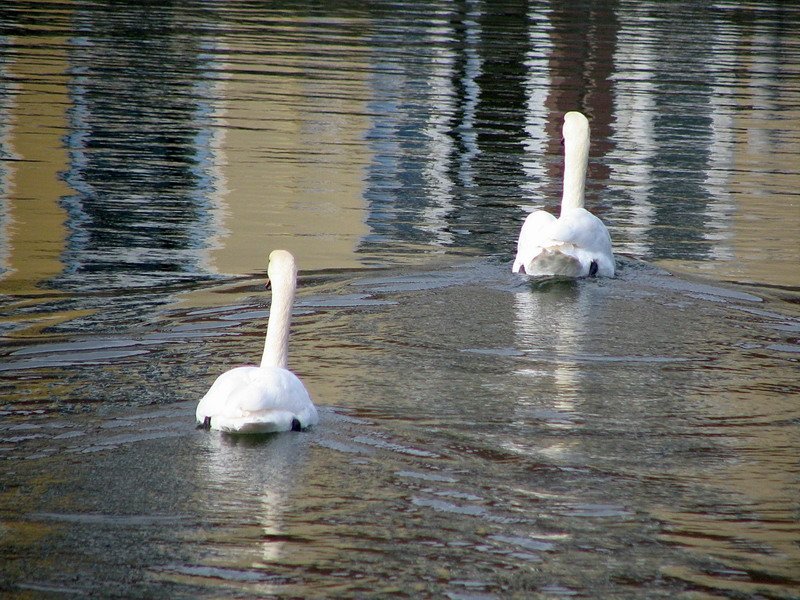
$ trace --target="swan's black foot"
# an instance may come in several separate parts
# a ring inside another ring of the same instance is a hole
[[[202,424],[198,424],[197,427],[198,429],[209,430],[210,430],[211,426],[211,418],[210,416],[206,416]]]
[[[294,431],[301,431],[302,429],[301,423],[297,418],[293,418],[291,425],[291,430]]]
[[[592,261],[590,265],[589,274],[590,278],[596,275],[598,271],[598,265],[596,261]]]

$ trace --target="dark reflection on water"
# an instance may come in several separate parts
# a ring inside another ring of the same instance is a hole
[[[210,161],[211,148],[209,86],[201,61],[204,39],[180,34],[180,14],[154,10],[147,5],[135,5],[93,6],[87,11],[78,11],[69,55],[70,99],[68,144],[71,165],[64,178],[77,193],[64,199],[70,235],[62,260],[66,263],[64,277],[53,282],[57,287],[83,287],[90,281],[101,287],[136,287],[157,281],[164,283],[177,276],[196,278],[202,275],[197,252],[206,246],[209,229],[209,197],[215,186]]]
[[[0,8],[0,472],[0,590],[4,595],[207,596],[663,597],[694,596],[789,598],[798,596],[798,413],[797,210],[798,9],[785,3],[737,4],[470,2],[280,3],[5,3]],[[302,271],[290,360],[321,408],[322,424],[310,433],[238,441],[193,429],[194,405],[219,371],[257,358],[268,313],[262,275],[268,249],[285,244],[298,254]],[[561,175],[561,113],[577,108],[590,115],[593,135],[587,201],[613,231],[620,275],[614,280],[524,282],[508,273],[519,223],[531,206],[557,207]],[[652,262],[708,277],[674,277]]]

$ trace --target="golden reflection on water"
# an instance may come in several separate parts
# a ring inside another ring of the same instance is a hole
[[[797,506],[797,466],[795,430],[783,424],[796,415],[797,382],[790,380],[786,365],[749,363],[738,352],[720,353],[718,369],[727,375],[724,394],[692,393],[687,398],[687,409],[702,415],[696,433],[700,438],[718,439],[720,447],[736,446],[723,463],[711,469],[699,456],[693,473],[689,470],[687,481],[693,481],[694,490],[712,490],[717,502],[710,508],[704,505],[679,511],[671,505],[655,506],[652,513],[666,525],[659,537],[669,543],[687,548],[700,559],[720,561],[726,565],[725,571],[668,565],[663,568],[663,574],[702,586],[726,589],[742,594],[777,593],[776,597],[792,597],[792,582],[800,565],[800,554],[797,549],[798,525],[795,512],[788,507]],[[785,393],[776,393],[782,387]]]
[[[310,49],[295,41],[303,33],[303,26],[288,18],[283,29],[289,41],[274,43],[260,61],[230,63],[220,66],[228,73],[222,91],[224,143],[217,151],[226,190],[218,200],[221,210],[223,232],[216,249],[212,251],[212,262],[221,273],[250,273],[263,270],[270,250],[281,247],[294,253],[302,270],[355,267],[360,264],[354,250],[367,231],[365,223],[364,172],[370,160],[363,138],[369,125],[364,98],[369,97],[365,79],[367,68],[356,59],[337,58],[336,64],[315,60],[312,71],[305,53],[333,52],[334,48],[316,44]],[[234,56],[248,56],[250,39],[231,38],[226,50]],[[334,88],[328,78],[318,76],[324,70],[336,82],[336,70],[347,70],[346,94]]]
[[[800,111],[782,107],[780,120],[782,131],[780,135],[770,135],[769,119],[776,120],[776,114],[764,116],[764,109],[743,107],[736,112],[732,125],[737,137],[732,145],[731,165],[726,165],[728,179],[725,183],[725,193],[733,196],[735,209],[728,229],[719,231],[732,255],[721,260],[693,261],[675,259],[660,261],[661,265],[671,270],[701,274],[721,280],[785,287],[800,288],[800,177],[793,162],[800,136]],[[741,96],[739,102],[749,97]]]
[[[2,186],[6,191],[0,214],[0,268],[9,270],[0,277],[0,293],[26,294],[42,294],[39,284],[62,272],[61,254],[66,244],[65,212],[59,205],[60,198],[72,192],[59,176],[67,169],[69,158],[62,138],[68,130],[67,110],[70,104],[65,78],[51,78],[53,70],[64,73],[68,67],[65,40],[61,38],[19,54],[19,59],[6,62],[2,69],[11,80],[16,93],[8,96],[2,110],[6,124],[0,127],[1,145],[15,160],[5,162],[6,176]]]
[[[779,71],[773,63],[776,59],[772,53],[763,54],[757,50],[765,40],[756,39],[743,40],[753,52],[742,52],[740,58],[748,67],[738,82],[733,127],[736,136],[731,174],[730,192],[737,200],[737,210],[733,218],[732,237],[735,256],[733,264],[727,264],[715,272],[716,277],[787,286],[800,287],[800,176],[796,160],[800,143],[800,88],[777,84]],[[788,65],[780,67],[793,71],[798,76],[798,67]]]

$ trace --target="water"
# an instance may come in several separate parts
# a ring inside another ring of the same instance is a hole
[[[0,8],[0,588],[4,596],[333,597],[800,597],[800,380],[800,219],[798,10],[786,4],[600,3],[282,3],[280,8],[234,2],[169,5],[13,2]],[[321,425],[308,433],[238,440],[194,429],[195,402],[224,368],[257,360],[269,308],[263,285],[267,254],[274,246],[293,250],[302,269],[289,359],[321,409]],[[578,108],[590,115],[592,138],[588,206],[608,223],[618,256],[617,279],[528,282],[509,273],[520,221],[531,206],[557,207],[561,173],[559,129],[563,112]]]

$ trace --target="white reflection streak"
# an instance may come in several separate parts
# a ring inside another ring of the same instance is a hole
[[[198,158],[199,168],[204,172],[199,179],[203,182],[201,193],[207,193],[209,205],[206,229],[207,241],[202,246],[199,259],[201,269],[218,274],[219,270],[212,259],[213,252],[223,246],[223,240],[229,233],[224,224],[225,208],[225,198],[229,192],[225,170],[227,163],[226,147],[227,109],[223,100],[226,96],[227,81],[231,76],[228,64],[218,61],[213,57],[233,55],[227,46],[219,41],[206,41],[202,44],[208,53],[203,57],[209,59],[202,66],[207,72],[214,73],[210,77],[200,78],[196,85],[195,96],[201,100],[201,119],[198,125]]]
[[[706,168],[704,185],[711,201],[707,203],[704,212],[707,217],[710,230],[704,232],[704,239],[714,242],[709,252],[713,259],[731,260],[735,257],[730,243],[731,233],[731,217],[735,208],[734,202],[729,189],[729,178],[734,159],[734,127],[733,114],[729,107],[732,100],[732,82],[725,83],[724,77],[731,77],[729,69],[709,69],[708,76],[712,83],[711,93],[709,98],[711,120],[708,164]],[[736,30],[726,31],[719,22],[718,27],[712,41],[710,56],[723,59],[731,47],[729,39],[736,34]]]
[[[464,36],[465,72],[461,83],[464,95],[463,104],[463,119],[459,131],[460,139],[464,147],[458,159],[460,183],[466,188],[474,186],[473,171],[473,162],[480,153],[475,123],[477,109],[480,99],[480,88],[477,82],[482,73],[482,60],[477,49],[481,38],[479,24],[481,13],[477,6],[478,2],[468,2],[472,7],[463,23],[464,29]]]
[[[546,102],[552,84],[549,68],[549,62],[553,49],[550,33],[553,28],[550,22],[549,10],[532,10],[530,15],[529,44],[525,65],[527,69],[525,87],[526,92],[525,141],[526,158],[523,162],[522,167],[527,177],[522,186],[528,196],[526,204],[520,208],[531,211],[542,206],[546,201],[542,192],[547,178],[547,168],[544,160],[548,141],[546,127],[549,116]]]
[[[607,157],[613,170],[608,188],[617,196],[627,196],[630,201],[630,214],[625,221],[625,239],[614,236],[615,245],[623,245],[625,251],[638,255],[648,255],[651,248],[647,235],[654,223],[655,209],[650,198],[653,168],[657,154],[657,145],[655,141],[653,119],[656,111],[655,100],[656,89],[652,80],[659,58],[653,51],[654,40],[652,29],[646,25],[647,21],[625,12],[619,14],[620,27],[614,59],[615,84],[614,91],[615,104],[613,130],[613,149]]]
[[[440,31],[434,30],[431,41],[435,53],[429,82],[431,91],[433,109],[423,128],[423,133],[426,137],[427,158],[424,162],[422,173],[433,205],[425,207],[421,214],[422,220],[420,229],[433,234],[437,245],[442,246],[452,244],[454,235],[449,231],[447,217],[454,209],[453,198],[454,183],[449,174],[449,164],[454,151],[454,141],[450,133],[450,121],[455,111],[455,92],[452,85],[454,70],[454,53],[442,46],[445,37]]]
[[[463,187],[474,186],[472,164],[479,151],[475,126],[475,116],[480,94],[477,79],[482,72],[482,63],[477,48],[480,42],[479,19],[480,11],[473,6],[478,4],[470,1],[471,8],[463,21],[464,33],[464,75],[460,83],[463,87],[464,99],[459,99],[453,84],[455,76],[457,54],[441,44],[456,34],[450,29],[434,30],[431,41],[435,51],[432,75],[430,79],[434,111],[429,117],[423,129],[428,141],[428,158],[423,169],[423,175],[435,205],[427,207],[422,212],[423,223],[419,228],[434,234],[436,245],[451,245],[454,238],[446,218],[454,210],[454,192],[455,184],[450,174],[450,165],[457,153],[458,173]],[[464,147],[464,152],[458,153],[455,143],[453,118],[457,113],[459,101],[463,112],[462,121],[455,128]],[[450,23],[456,23],[456,15],[450,15]]]
[[[522,292],[515,295],[515,331],[518,349],[530,353],[530,357],[544,356],[548,364],[553,364],[553,376],[556,389],[558,393],[551,403],[553,407],[570,415],[574,414],[579,380],[577,364],[575,358],[580,352],[580,335],[585,323],[584,304],[581,300],[581,289],[577,288],[574,294],[556,296],[554,290],[538,290]],[[523,369],[520,373],[531,374],[531,370]],[[538,371],[534,374],[539,377],[543,374]]]
[[[13,134],[13,120],[7,117],[13,114],[12,108],[13,100],[17,97],[16,86],[5,71],[6,63],[0,60],[0,80],[4,89],[0,95],[0,114],[7,115],[5,119],[0,119],[0,156],[4,157],[0,165],[0,207],[0,280],[8,275],[11,268],[10,260],[11,254],[11,234],[13,226],[10,208],[13,176],[12,169],[13,160],[20,158],[14,151],[12,142]]]
[[[533,398],[524,403],[528,405],[524,410],[521,403],[517,408],[519,413],[530,414],[530,404],[535,403],[539,411],[544,413],[543,424],[552,429],[569,430],[574,428],[575,419],[580,409],[578,403],[581,380],[581,370],[577,358],[582,352],[583,338],[588,321],[588,305],[581,286],[561,288],[557,282],[551,289],[529,290],[515,294],[515,329],[516,347],[526,354],[527,365],[517,369],[516,374],[529,379]],[[559,441],[545,447],[537,444],[538,451],[551,457],[562,455],[571,450],[567,445]],[[506,444],[509,450],[528,454],[530,449]]]
[[[210,450],[201,457],[206,460],[200,463],[200,477],[209,491],[208,509],[211,521],[218,519],[233,527],[245,529],[250,523],[257,522],[264,535],[259,537],[261,560],[266,565],[274,562],[282,555],[285,514],[288,507],[288,496],[292,486],[292,451],[296,448],[291,436],[279,435],[267,440],[259,441],[244,440],[211,432],[208,435]],[[231,565],[235,566],[248,555],[247,548],[241,546],[247,542],[237,534],[238,545],[234,545]]]

